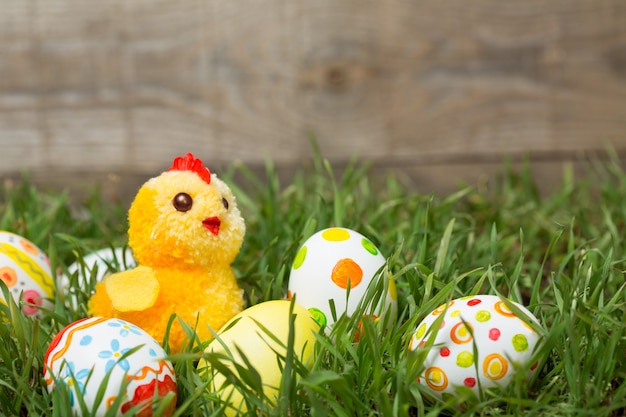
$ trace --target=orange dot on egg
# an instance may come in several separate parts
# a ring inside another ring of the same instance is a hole
[[[17,283],[17,275],[14,269],[10,267],[4,267],[0,268],[0,278],[6,285],[9,288],[13,286]]]
[[[32,243],[24,239],[23,239],[19,241],[21,245],[26,252],[32,255],[38,255],[39,251],[36,246]]]
[[[515,313],[513,313],[503,301],[499,300],[494,305],[494,310],[500,314],[506,317],[516,317]]]
[[[459,322],[453,326],[450,332],[450,339],[456,344],[462,344],[469,343],[472,339],[472,329],[469,323]]]
[[[334,267],[331,274],[331,278],[334,283],[341,288],[347,289],[349,284],[351,289],[359,285],[363,277],[363,272],[360,266],[356,262],[349,258],[345,258],[338,261]]]
[[[445,390],[448,385],[448,379],[446,374],[441,368],[433,366],[427,369],[425,373],[426,382],[429,387],[435,391],[441,391]]]
[[[501,355],[497,353],[494,353],[486,356],[483,362],[483,372],[486,377],[492,380],[498,380],[504,377],[508,370],[508,363],[506,359]]]

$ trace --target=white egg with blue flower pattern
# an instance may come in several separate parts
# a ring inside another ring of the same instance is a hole
[[[45,356],[45,367],[44,376],[48,391],[52,393],[61,383],[66,387],[73,411],[82,416],[80,396],[82,397],[90,415],[103,416],[112,408],[116,408],[115,415],[121,415],[131,409],[142,410],[142,415],[150,415],[155,397],[168,397],[169,404],[166,408],[166,416],[173,413],[176,402],[177,385],[173,367],[162,347],[150,335],[140,328],[123,320],[98,317],[92,317],[77,321],[67,326],[56,335],[49,346]],[[106,377],[109,377],[101,402],[97,404],[97,394]]]

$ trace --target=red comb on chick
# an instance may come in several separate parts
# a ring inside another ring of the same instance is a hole
[[[194,157],[192,153],[188,153],[183,157],[179,156],[174,159],[172,165],[168,170],[169,171],[177,170],[180,171],[191,171],[196,173],[209,185],[211,181],[211,174],[208,168],[204,166],[202,160]]]

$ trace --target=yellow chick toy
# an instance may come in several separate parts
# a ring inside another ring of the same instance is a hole
[[[172,313],[177,315],[169,331],[169,345],[173,353],[180,351],[186,335],[178,319],[195,329],[201,341],[209,340],[212,336],[209,326],[215,331],[243,309],[243,291],[239,288],[231,266],[241,247],[245,233],[245,224],[230,188],[205,167],[201,160],[189,153],[182,157],[175,158],[169,170],[147,181],[140,189],[129,210],[129,244],[138,263],[137,268],[108,276],[97,287],[88,305],[90,315],[120,318],[141,327],[158,341],[162,342]]]

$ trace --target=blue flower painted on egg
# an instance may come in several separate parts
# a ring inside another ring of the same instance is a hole
[[[120,344],[117,339],[113,339],[110,344],[111,350],[104,350],[98,353],[98,357],[104,359],[109,359],[106,364],[105,368],[107,372],[114,366],[117,365],[121,367],[124,371],[128,371],[130,367],[129,363],[127,359],[120,359],[124,354],[130,350],[129,348],[120,349]]]
[[[90,371],[86,368],[76,371],[74,362],[68,362],[64,377],[62,381],[69,387],[70,401],[70,405],[73,406],[75,401],[74,396],[74,391],[80,392],[81,394],[85,394],[85,383],[90,373]]]
[[[120,328],[120,337],[126,337],[131,333],[135,335],[142,335],[141,330],[136,326],[125,321],[119,320],[113,321],[113,320],[109,322],[108,321],[107,325],[114,328]]]

